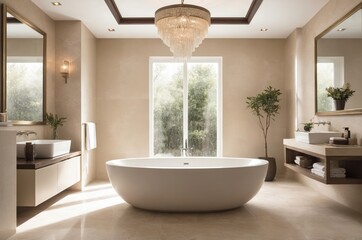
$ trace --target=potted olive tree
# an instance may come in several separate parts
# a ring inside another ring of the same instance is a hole
[[[267,160],[269,164],[267,175],[265,179],[267,181],[273,181],[275,177],[276,173],[276,162],[274,158],[268,156],[268,145],[267,141],[268,131],[270,127],[271,123],[276,115],[279,114],[280,105],[279,104],[280,100],[279,97],[281,93],[279,89],[272,88],[270,85],[264,91],[252,97],[247,97],[247,102],[246,100],[247,107],[251,109],[252,113],[257,116],[259,125],[262,131],[264,139],[264,143],[265,157],[260,158]]]

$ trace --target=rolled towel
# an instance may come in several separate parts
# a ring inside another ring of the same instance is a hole
[[[325,170],[325,166],[324,163],[320,162],[317,162],[313,164],[313,168],[316,169]]]
[[[313,159],[305,158],[301,159],[295,159],[294,162],[298,165],[304,168],[308,168],[308,169],[312,168],[312,165],[314,161]]]
[[[344,168],[331,168],[330,171],[331,175],[334,174],[345,174],[346,173],[346,169]]]
[[[312,168],[312,166],[314,162],[314,160],[310,158],[303,158],[305,159],[301,159],[300,162],[300,166],[306,168]]]
[[[301,160],[307,158],[304,156],[296,156],[296,159],[300,161]]]
[[[346,174],[342,173],[337,173],[333,174],[331,173],[330,177],[333,178],[346,178]]]
[[[313,168],[311,170],[312,173],[317,175],[323,177],[325,176],[325,172],[324,171]]]
[[[315,171],[314,172],[322,173],[320,174],[325,174],[325,171],[323,170],[317,169],[315,168],[311,168]]]

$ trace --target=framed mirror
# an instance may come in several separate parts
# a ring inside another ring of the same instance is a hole
[[[316,65],[315,80],[316,115],[339,115],[362,114],[362,22],[362,2],[345,16],[327,29],[315,38],[315,63]],[[349,87],[350,90],[345,90]],[[329,88],[329,95],[327,89]]]
[[[3,72],[1,82],[2,93],[1,112],[6,112],[8,116],[8,120],[17,125],[27,125],[44,124],[44,120],[46,105],[46,100],[45,96],[46,84],[46,33],[22,17],[10,8],[4,6],[3,16],[5,25],[3,37],[4,35],[3,53],[5,53],[5,59],[3,58],[2,68]]]

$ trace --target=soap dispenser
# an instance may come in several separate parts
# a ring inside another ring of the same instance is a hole
[[[34,144],[31,142],[26,142],[24,152],[25,150],[25,160],[28,161],[34,161],[35,157],[35,144]]]
[[[345,140],[346,138],[348,142],[351,137],[351,134],[349,128],[348,127],[344,127],[344,135],[343,133]]]

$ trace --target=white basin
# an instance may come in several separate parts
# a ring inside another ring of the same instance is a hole
[[[295,137],[296,141],[312,144],[315,144],[328,143],[330,137],[341,137],[342,135],[342,133],[338,132],[324,131],[321,131],[317,132],[297,132],[295,133]]]
[[[35,146],[35,151],[36,155],[35,158],[52,158],[61,155],[66,154],[70,152],[71,140],[30,140],[32,141],[27,141],[17,142],[17,158],[24,158],[25,156],[25,146],[26,142],[31,142],[36,145]]]

